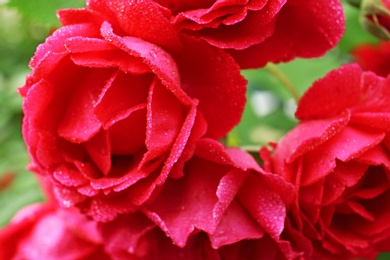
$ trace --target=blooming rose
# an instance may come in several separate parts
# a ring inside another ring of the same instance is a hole
[[[184,250],[172,245],[169,238],[148,219],[140,213],[134,213],[122,215],[112,222],[102,223],[89,219],[74,208],[67,209],[57,208],[51,203],[42,203],[23,208],[12,220],[10,224],[0,230],[0,260],[18,259],[39,260],[43,259],[48,260],[91,259],[107,260],[112,259],[122,260],[129,259],[147,260],[160,259],[170,259],[176,255],[182,254]],[[200,245],[190,252],[202,252]]]
[[[212,247],[209,237],[203,232],[195,232],[191,234],[183,247],[179,247],[173,243],[171,239],[159,228],[154,225],[144,216],[132,213],[120,216],[112,222],[98,224],[101,235],[105,238],[104,245],[105,251],[114,259],[161,260],[183,259],[188,260],[213,260],[262,259],[266,260],[271,259],[294,259],[294,253],[288,257],[282,254],[280,249],[275,246],[275,241],[266,235],[261,239],[242,240],[232,244],[223,246],[217,249]],[[233,233],[236,228],[245,229],[239,226],[246,223],[231,223],[235,225],[230,226],[229,232]],[[287,243],[285,249],[288,249]]]
[[[221,139],[239,121],[245,102],[245,81],[240,74],[239,68],[228,54],[192,37],[179,37],[170,22],[153,1],[100,1],[90,0],[86,8],[65,10],[58,13],[63,26],[47,39],[45,43],[39,46],[30,63],[32,70],[20,92],[24,99],[23,110],[25,115],[23,125],[23,135],[32,159],[31,169],[49,178],[53,183],[57,199],[66,207],[77,205],[89,215],[100,221],[107,221],[115,218],[117,214],[132,211],[145,202],[157,188],[162,185],[169,176],[177,178],[181,176],[184,162],[191,157],[196,140],[202,136]]]
[[[353,49],[352,53],[353,57],[357,63],[361,66],[363,70],[367,70],[375,72],[378,75],[385,77],[390,74],[390,42],[382,41],[377,45],[373,45],[365,44],[359,45]]]
[[[169,237],[166,236],[165,233],[146,217],[139,212],[137,213],[125,214],[120,216],[112,222],[102,223],[98,223],[98,229],[102,237],[104,237],[104,243],[105,251],[110,255],[111,259],[124,260],[128,259],[147,260],[163,260],[180,259],[197,260],[201,259],[208,260],[218,260],[220,259],[217,251],[211,248],[210,243],[206,236],[202,234],[192,236],[185,247],[181,248],[174,245]]]
[[[270,256],[280,259],[292,259],[296,254],[292,249],[290,243],[280,238],[284,226],[286,211],[293,199],[293,188],[279,176],[263,171],[252,157],[242,150],[230,148],[226,149],[216,141],[209,139],[201,139],[197,144],[194,157],[185,164],[185,177],[175,180],[171,179],[166,182],[161,192],[154,200],[143,207],[142,211],[162,229],[175,245],[185,248],[193,235],[200,232],[207,234],[213,249],[217,249],[223,259],[266,259],[274,259]]]
[[[328,50],[336,45],[344,32],[344,18],[340,1],[336,0],[321,1],[313,0],[277,0],[259,1],[237,0],[203,1],[193,1],[154,0],[172,12],[171,22],[182,32],[198,37],[219,48],[227,49],[235,58],[243,68],[263,67],[268,61],[275,62],[288,61],[296,57],[314,57],[322,55]]]
[[[195,154],[185,165],[185,176],[179,179],[168,179],[161,192],[149,203],[142,206],[140,211],[120,215],[112,221],[99,222],[87,217],[74,208],[57,208],[51,203],[39,204],[27,207],[17,214],[8,226],[0,230],[0,259],[107,259],[169,260],[174,259],[234,260],[239,259],[293,259],[300,254],[293,251],[290,242],[280,235],[285,228],[286,208],[289,208],[293,199],[293,187],[279,176],[263,171],[250,155],[238,149],[226,149],[217,141],[210,139],[203,139],[197,142]],[[44,186],[51,185],[43,179],[39,179]],[[52,202],[52,195],[49,188],[48,198]]]
[[[310,253],[311,249],[307,248],[305,257],[317,259],[344,259],[366,257],[375,257],[378,251],[389,250],[389,244],[390,229],[390,151],[390,78],[385,79],[370,72],[363,72],[357,64],[351,64],[333,71],[313,84],[300,101],[295,115],[301,120],[298,126],[288,133],[277,146],[271,164],[274,172],[282,176],[289,182],[295,185],[297,193],[296,200],[288,215],[291,227],[312,241],[313,254]]]
[[[192,234],[188,239],[184,247],[179,247],[172,243],[171,239],[158,227],[154,223],[139,212],[120,215],[115,220],[108,222],[97,222],[81,214],[74,208],[68,209],[56,208],[47,203],[28,206],[21,210],[13,219],[10,224],[0,230],[0,260],[18,259],[39,260],[97,259],[102,260],[108,259],[121,260],[133,259],[140,260],[170,260],[175,259],[198,260],[213,260],[262,259],[284,259],[283,255],[275,255],[275,242],[268,237],[262,239],[242,241],[216,249],[211,246],[210,238],[202,232]],[[234,223],[238,228],[244,230],[243,223]]]

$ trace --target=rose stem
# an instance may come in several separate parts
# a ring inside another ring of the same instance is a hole
[[[292,96],[295,100],[297,103],[299,100],[299,96],[294,86],[288,78],[276,65],[272,63],[268,63],[265,67],[275,78],[277,78]]]

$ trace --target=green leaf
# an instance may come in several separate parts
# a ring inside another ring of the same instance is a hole
[[[390,253],[383,253],[379,254],[379,256],[375,259],[380,260],[389,260],[390,258]]]
[[[31,20],[45,26],[50,27],[57,27],[60,25],[58,20],[56,16],[56,12],[58,9],[69,8],[77,8],[85,6],[85,0],[49,0],[51,1],[43,0],[9,0],[8,6],[16,8],[21,15],[28,20]]]

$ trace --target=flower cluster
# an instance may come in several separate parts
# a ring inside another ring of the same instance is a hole
[[[357,64],[343,66],[315,82],[299,102],[296,116],[300,123],[277,144],[260,150],[261,164],[250,154],[242,149],[225,147],[220,141],[240,121],[246,101],[246,81],[240,73],[241,69],[260,68],[271,62],[287,62],[297,57],[306,58],[319,57],[338,43],[344,31],[344,18],[340,1],[290,0],[250,1],[246,0],[197,1],[149,0],[88,0],[85,8],[59,10],[58,16],[62,26],[38,47],[30,63],[32,70],[20,92],[24,100],[23,134],[31,160],[28,168],[36,174],[47,197],[47,202],[29,206],[18,213],[7,227],[0,230],[0,259],[227,259],[345,259],[357,257],[374,257],[381,251],[390,250],[390,137],[390,80],[370,72],[363,72]]]
[[[295,186],[296,199],[288,214],[288,219],[293,230],[301,233],[312,242],[311,247],[305,248],[317,259],[348,259],[356,257],[374,258],[379,251],[389,251],[390,227],[387,220],[390,213],[389,197],[390,193],[390,138],[390,78],[385,79],[370,72],[362,72],[358,65],[352,64],[331,72],[312,86],[300,100],[296,115],[300,120],[300,124],[288,133],[276,147],[272,159],[267,151],[262,152],[268,168]]]

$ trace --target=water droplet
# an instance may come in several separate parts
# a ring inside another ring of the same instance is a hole
[[[152,49],[149,53],[151,58],[156,59],[158,55],[157,51],[154,49]]]

